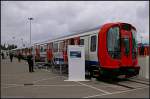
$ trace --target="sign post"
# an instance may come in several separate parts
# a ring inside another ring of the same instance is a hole
[[[68,45],[68,67],[69,73],[68,80],[65,81],[86,81],[85,78],[85,52],[83,44],[82,46],[80,45]]]

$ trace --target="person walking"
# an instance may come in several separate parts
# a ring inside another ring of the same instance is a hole
[[[27,60],[29,67],[29,72],[34,72],[33,67],[33,57],[31,53],[27,56]]]
[[[4,53],[2,51],[2,59],[4,59]]]
[[[10,56],[10,60],[12,63],[13,57],[13,53],[11,51],[9,55]]]
[[[21,53],[19,51],[18,58],[18,62],[22,61],[21,60],[21,56],[22,57]]]
[[[141,46],[140,55],[144,55],[144,45],[142,44]]]

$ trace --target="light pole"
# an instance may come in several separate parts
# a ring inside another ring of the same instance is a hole
[[[21,38],[22,44],[22,49],[23,47],[23,38]]]
[[[15,37],[13,35],[12,40],[13,38],[13,43],[15,46]]]
[[[31,20],[33,20],[33,18],[31,17],[27,19],[30,21],[30,47],[31,45]]]

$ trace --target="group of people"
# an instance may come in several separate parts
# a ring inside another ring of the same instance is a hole
[[[33,65],[33,56],[30,52],[27,56],[27,60],[29,67],[29,72],[34,72],[33,67],[34,63]],[[10,62],[13,62],[14,53],[10,52],[9,53]],[[22,58],[22,54],[20,53],[18,53],[17,58],[18,58],[18,62],[20,62]],[[3,52],[1,53],[2,59],[4,59],[4,53]]]

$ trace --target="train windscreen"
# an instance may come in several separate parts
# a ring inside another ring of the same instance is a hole
[[[129,24],[122,24],[121,30],[122,29],[123,30],[130,31],[131,29],[131,25]]]
[[[132,51],[132,58],[136,58],[137,54],[137,40],[136,33],[137,35],[136,30],[132,29],[132,46],[133,44]]]
[[[114,28],[110,28],[107,34],[107,46],[108,52],[111,57],[115,59],[119,59],[121,55],[120,42],[119,27],[112,27]]]

